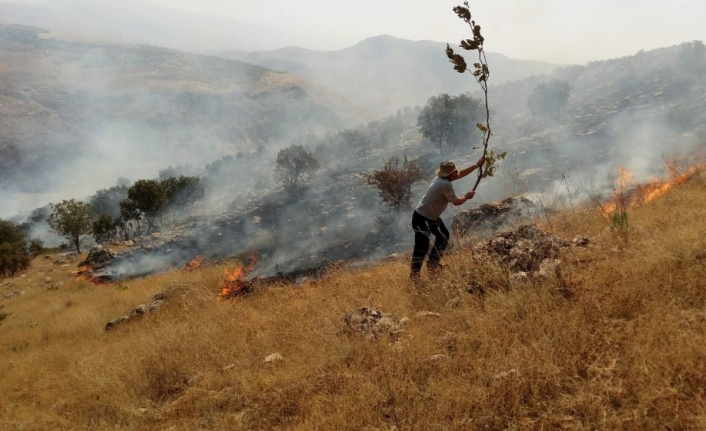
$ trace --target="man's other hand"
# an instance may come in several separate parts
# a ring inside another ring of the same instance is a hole
[[[470,191],[464,195],[467,200],[473,199],[474,195],[475,195],[475,191]]]

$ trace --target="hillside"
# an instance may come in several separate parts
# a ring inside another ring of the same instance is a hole
[[[41,30],[29,27],[0,25],[0,187],[27,192],[66,190],[90,192],[100,185],[111,185],[120,176],[155,175],[159,168],[178,163],[204,164],[226,154],[251,150],[287,135],[340,129],[361,119],[362,113],[337,94],[310,83],[300,77],[222,58],[194,55],[157,47],[71,42],[45,37]],[[78,182],[67,174],[81,169],[95,187],[86,189],[85,181]]]
[[[467,248],[457,247],[447,258],[444,272],[415,286],[406,283],[409,262],[406,256],[360,270],[342,264],[320,279],[301,279],[295,284],[256,284],[253,293],[226,301],[216,300],[224,281],[224,271],[238,267],[236,262],[99,286],[74,279],[74,265],[55,255],[37,258],[28,272],[0,285],[0,325],[0,428],[29,430],[118,429],[146,430],[319,429],[464,429],[471,430],[550,429],[694,430],[706,428],[703,415],[706,381],[706,307],[705,238],[706,180],[702,174],[660,198],[630,211],[628,236],[612,236],[609,223],[595,207],[576,207],[561,213],[546,214],[544,227],[569,240],[576,234],[589,236],[589,247],[567,249],[556,272],[518,282],[508,281],[508,268],[484,260]],[[408,320],[368,338],[347,328],[343,316],[360,307],[369,307]],[[161,292],[167,292],[160,309],[106,332],[105,324]]]
[[[0,2],[0,23],[25,25],[47,29],[52,35],[62,39],[98,43],[104,42],[153,45],[197,53],[217,52],[223,50],[254,50],[273,49],[293,42],[303,44],[314,42],[314,38],[295,30],[285,32],[263,25],[217,15],[199,15],[157,5],[151,2],[138,0],[125,0],[118,2],[107,0],[51,0],[31,2]]]
[[[467,92],[473,88],[473,83],[469,76],[459,75],[450,68],[445,52],[446,44],[432,41],[413,41],[387,36],[378,36],[364,40],[352,47],[330,52],[309,50],[297,47],[290,47],[271,51],[244,53],[240,52],[222,53],[226,58],[233,58],[277,70],[291,72],[339,90],[348,98],[360,105],[377,109],[385,115],[403,106],[423,105],[429,97],[442,93],[457,94]],[[560,65],[541,62],[511,59],[501,54],[489,53],[488,59],[493,71],[493,83],[497,84],[551,72]]]

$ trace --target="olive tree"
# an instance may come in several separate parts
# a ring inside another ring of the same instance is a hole
[[[80,242],[82,238],[92,233],[92,223],[94,211],[90,204],[73,200],[65,200],[57,204],[51,204],[52,213],[47,219],[50,229],[73,243],[76,248],[77,253],[81,253],[80,246]]]
[[[132,205],[121,205],[121,210],[129,210],[123,212],[131,212],[133,216],[136,214],[144,215],[147,225],[148,234],[154,226],[157,218],[162,215],[168,204],[168,197],[161,183],[155,180],[137,180],[128,190],[128,200]]]
[[[464,94],[455,97],[445,93],[438,96],[431,97],[418,115],[418,124],[420,133],[434,144],[442,153],[445,149],[452,150],[460,146],[473,146],[480,140],[481,136],[476,129],[476,125],[482,114],[481,102]]]
[[[275,176],[283,185],[286,191],[292,196],[296,196],[300,194],[305,190],[308,179],[320,166],[318,161],[315,156],[301,145],[292,145],[279,151],[276,159]]]

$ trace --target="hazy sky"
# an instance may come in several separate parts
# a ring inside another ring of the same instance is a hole
[[[706,0],[591,0],[483,0],[470,2],[472,12],[485,30],[487,49],[516,58],[580,64],[588,61],[632,54],[640,50],[674,45],[686,41],[706,39]],[[468,30],[450,9],[462,1],[442,0],[172,0],[147,0],[154,3],[186,11],[226,16],[259,23],[285,31],[293,29],[316,37],[309,48],[320,49],[339,49],[370,36],[385,34],[416,40],[455,41],[468,36]]]

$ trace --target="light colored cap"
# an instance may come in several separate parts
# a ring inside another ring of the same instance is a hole
[[[440,166],[436,171],[437,176],[444,178],[448,177],[450,175],[455,171],[458,169],[453,161],[447,161],[445,162],[440,163]]]

